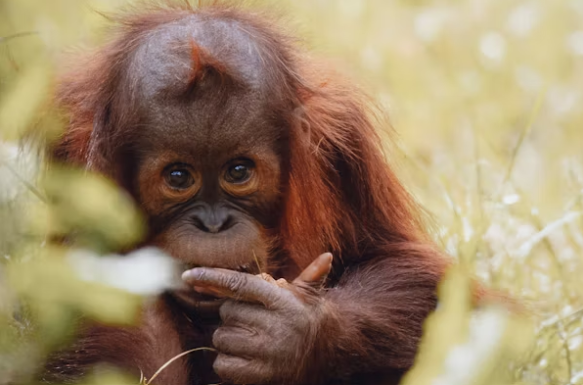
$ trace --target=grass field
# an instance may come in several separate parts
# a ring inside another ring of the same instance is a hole
[[[430,229],[446,251],[491,286],[508,292],[528,306],[531,322],[515,321],[495,309],[472,312],[461,294],[467,275],[455,273],[443,291],[444,312],[433,318],[417,370],[405,381],[416,384],[583,384],[583,107],[583,2],[579,0],[400,0],[263,0],[286,19],[289,29],[298,33],[307,47],[332,60],[369,91],[388,113],[397,137],[397,146],[388,157],[420,203],[427,209]],[[63,48],[88,39],[90,29],[104,22],[98,14],[88,11],[84,1],[0,0],[0,133],[3,143],[13,143],[26,128],[38,122],[54,70],[48,63]],[[27,258],[29,250],[39,253],[30,240],[58,222],[39,223],[23,218],[22,211],[42,218],[58,216],[35,198],[34,172],[22,166],[4,144],[0,153],[0,261],[5,254],[6,275],[21,273],[8,260]],[[27,338],[17,331],[0,339],[0,370],[23,374],[35,361],[22,358],[37,351],[39,334]],[[66,310],[45,313],[51,334],[61,330],[80,300],[62,300],[58,291],[53,299]],[[37,294],[0,282],[0,322],[16,325],[8,315],[14,304],[3,292],[40,299]],[[93,8],[104,9],[121,4],[123,0],[91,1]],[[45,116],[40,124],[50,129],[55,126],[54,120]],[[104,216],[105,223],[117,220]]]
[[[308,45],[342,63],[365,85],[388,110],[402,150],[396,157],[403,177],[418,199],[431,213],[436,237],[452,256],[471,261],[476,274],[495,287],[503,289],[531,305],[536,317],[535,341],[521,358],[527,362],[514,381],[539,384],[583,384],[583,281],[583,171],[583,3],[579,1],[354,1],[295,1],[291,7],[294,18],[305,28]]]

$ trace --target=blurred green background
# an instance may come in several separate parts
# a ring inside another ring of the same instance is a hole
[[[366,0],[271,0],[246,5],[272,8],[311,51],[328,58],[369,91],[389,114],[400,148],[389,156],[408,188],[428,211],[435,239],[466,268],[453,271],[442,291],[442,307],[430,321],[419,362],[406,383],[473,384],[583,384],[583,78],[583,1],[579,0]],[[128,2],[123,0],[0,0],[0,265],[0,384],[27,380],[44,355],[62,341],[77,314],[83,312],[109,321],[128,322],[129,307],[139,305],[139,299],[111,288],[89,285],[73,276],[63,258],[68,251],[63,247],[46,246],[45,239],[80,230],[82,243],[74,246],[104,252],[116,249],[121,242],[119,228],[126,240],[139,236],[139,220],[130,203],[105,180],[69,170],[46,173],[46,166],[24,139],[24,151],[16,148],[26,130],[54,132],[63,121],[50,110],[50,91],[60,52],[102,41],[106,19],[100,15]],[[465,291],[469,274],[475,274],[491,286],[509,292],[528,307],[530,323],[507,316],[498,309],[472,310]],[[99,303],[112,301],[106,312]],[[84,188],[89,177],[92,189]]]

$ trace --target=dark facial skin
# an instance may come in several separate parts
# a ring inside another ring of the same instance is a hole
[[[281,156],[286,138],[286,129],[269,113],[273,108],[268,88],[257,80],[261,75],[261,67],[251,41],[230,25],[193,19],[160,30],[137,52],[134,63],[138,73],[135,86],[139,93],[139,134],[136,190],[139,202],[150,218],[153,243],[190,265],[227,268],[243,271],[255,271],[268,260],[271,233],[277,225],[283,179],[281,170],[285,167]],[[197,57],[188,54],[195,48],[229,69],[229,75],[219,74],[215,71],[196,67]],[[192,23],[233,35],[217,40],[216,34],[207,34],[188,44],[178,44],[186,32],[192,33]],[[188,50],[177,50],[176,46],[187,46]],[[249,63],[243,66],[235,66],[230,63]]]

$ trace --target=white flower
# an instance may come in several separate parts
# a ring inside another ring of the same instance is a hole
[[[68,258],[70,263],[81,279],[91,282],[96,282],[137,294],[144,295],[151,295],[158,294],[165,290],[178,286],[180,282],[180,263],[157,248],[145,248],[133,252],[125,256],[117,255],[100,256],[90,251],[84,250],[76,250],[69,253]]]

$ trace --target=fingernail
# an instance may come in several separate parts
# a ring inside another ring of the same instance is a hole
[[[182,273],[182,276],[181,276],[183,280],[195,280],[199,279],[201,274],[199,270],[195,268],[195,269],[188,270]]]
[[[191,271],[189,270],[185,271],[184,271],[181,276],[182,280],[187,280],[191,279]]]

